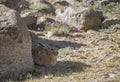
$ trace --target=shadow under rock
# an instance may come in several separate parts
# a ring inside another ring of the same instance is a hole
[[[59,41],[46,39],[44,37],[44,39],[39,37],[33,33],[31,31],[30,33],[32,38],[32,42],[33,44],[36,43],[34,44],[38,43],[36,44],[42,43],[47,46],[49,46],[57,48],[57,49],[69,47],[76,48],[80,48],[82,46],[88,46],[85,44],[78,43],[67,41]]]
[[[39,40],[41,40],[39,41],[49,45],[50,46],[52,46],[58,48],[58,49],[67,47],[80,48],[82,46],[86,46],[86,44],[74,43],[75,42],[65,41],[57,41],[53,40],[43,39],[40,38]]]
[[[35,68],[33,72],[32,73],[30,72],[29,74],[32,74],[32,78],[40,78],[44,76],[47,76],[52,75],[54,77],[59,77],[69,75],[73,73],[76,73],[83,72],[85,68],[90,67],[92,66],[90,65],[88,65],[84,63],[80,62],[65,61],[58,61],[56,65],[54,66],[48,66],[50,67],[43,66],[35,65]],[[1,79],[0,77],[0,82],[22,82],[27,80],[27,78],[28,72],[24,72],[26,73],[22,73],[22,77],[21,78],[21,74],[19,78],[11,79],[13,78],[9,79]]]
[[[75,62],[69,61],[65,61],[61,62],[63,61],[58,61],[56,65],[54,66],[47,67],[41,66],[36,66],[36,67],[39,71],[38,72],[34,72],[33,75],[33,77],[37,78],[38,77],[46,75],[50,75],[50,74],[57,77],[60,76],[70,75],[71,74],[75,72],[80,72],[84,71],[85,68],[90,67],[91,67],[91,66],[81,62]]]

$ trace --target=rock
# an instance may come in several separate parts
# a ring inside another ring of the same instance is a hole
[[[110,73],[111,74],[104,74],[104,78],[114,78],[118,75],[116,74],[114,74]]]
[[[24,11],[25,10],[21,11],[21,16],[23,19],[26,25],[29,25],[27,26],[34,24],[38,24],[38,19],[42,17],[44,15],[49,15],[47,14],[51,15],[49,14],[54,15],[55,15],[55,10],[53,6],[48,2],[43,0],[44,1],[40,0],[33,0],[35,1],[31,0],[26,0],[29,4],[30,5],[29,8],[25,9],[28,11],[24,12]]]
[[[45,15],[46,14],[50,14],[55,15],[55,9],[53,5],[47,1],[45,0],[25,0],[30,4],[28,5],[37,6],[43,5],[40,7],[44,6],[46,7],[43,7],[43,8],[39,10],[39,12]],[[36,8],[36,7],[35,6],[35,8]]]
[[[80,20],[80,24],[79,22],[80,26],[80,29],[83,30],[87,31],[89,29],[97,29],[101,26],[103,15],[104,14],[100,11],[95,11],[89,8],[86,9],[81,12]]]
[[[28,3],[24,0],[6,0],[5,5],[10,8],[17,10],[19,12],[27,6],[28,6]]]
[[[24,22],[27,26],[29,26],[33,24],[36,24],[37,19],[38,18],[33,15],[31,15],[31,12],[28,12],[21,15],[21,16]]]
[[[81,6],[85,7],[89,7],[94,8],[97,10],[105,11],[104,10],[105,7],[102,6],[107,6],[111,8],[112,7],[118,5],[116,4],[120,2],[119,0],[82,0],[82,2]]]
[[[0,4],[0,78],[9,77],[9,76],[18,77],[20,73],[21,72],[26,71],[24,72],[28,71],[32,71],[34,69],[34,65],[31,51],[31,39],[27,28],[23,23],[22,19],[21,19],[19,14],[16,11],[6,7],[5,6]]]
[[[52,64],[52,66],[56,64],[57,57],[58,53],[56,49],[54,48],[49,47],[51,46],[47,46],[47,44],[45,44],[41,43],[38,37],[31,31],[32,43],[33,41],[32,45],[33,43],[32,48],[32,53],[34,61],[35,64],[47,66],[51,66]]]
[[[75,10],[71,7],[67,7],[64,11],[63,13],[61,9],[58,9],[54,12],[56,12],[56,17],[62,20],[62,22],[66,22],[69,23],[72,19],[73,18],[75,17],[71,17],[75,14]]]
[[[44,0],[25,0],[30,4],[33,4],[34,5],[42,3],[40,2]]]
[[[37,23],[36,21],[37,25],[45,22],[46,20],[46,18],[44,17],[37,17]]]
[[[94,6],[101,2],[101,0],[82,0],[82,6],[85,7],[90,7],[94,5]]]
[[[117,74],[110,73],[109,76],[111,78],[113,78],[117,76]]]
[[[113,25],[120,24],[120,18],[118,17],[113,17],[111,18],[112,17],[108,18],[103,21],[103,25],[107,25],[108,26]]]
[[[6,0],[0,0],[0,3],[2,3],[6,2]]]
[[[72,5],[68,2],[70,1],[62,0],[56,0],[52,3],[53,5],[56,9],[61,9],[63,11],[69,6],[70,6]]]
[[[102,0],[101,3],[106,5],[112,3],[112,2],[115,3],[120,2],[119,0]]]
[[[65,0],[55,0],[57,1],[53,2],[53,5],[59,5],[66,6],[70,6],[70,3]]]
[[[49,31],[48,31],[46,35],[48,38],[52,37],[53,36],[53,32]]]
[[[37,17],[37,24],[46,23],[50,23],[56,22],[60,23],[58,21],[53,18],[43,16],[41,17]]]
[[[62,19],[60,20],[66,22],[70,25],[73,26],[78,27],[79,30],[83,30],[87,31],[89,29],[94,29],[92,28],[97,29],[98,29],[102,22],[103,17],[103,13],[100,11],[96,11],[92,9],[87,7],[88,8],[84,7],[80,7],[76,9],[77,8],[73,8],[69,7],[62,13],[60,9],[57,9],[56,12],[56,17],[60,19]]]
[[[36,25],[37,23],[36,28],[40,28],[41,32],[43,30],[45,30],[46,26],[49,25],[60,23],[58,21],[53,18],[53,19],[49,17],[41,16],[43,17],[37,17],[37,20]]]

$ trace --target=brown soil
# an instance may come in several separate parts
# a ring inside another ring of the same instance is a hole
[[[70,33],[69,35],[61,36],[53,36],[49,38],[45,36],[45,33],[38,32],[36,33],[40,38],[40,42],[47,44],[58,49],[59,53],[57,63],[55,66],[48,67],[40,66],[36,66],[36,68],[37,72],[34,73],[32,79],[28,80],[31,82],[120,82],[120,30],[114,33],[107,34],[103,32],[99,32],[90,30],[88,32]],[[42,33],[42,37],[41,35]]]

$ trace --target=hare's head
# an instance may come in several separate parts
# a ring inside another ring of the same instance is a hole
[[[47,49],[49,48],[45,49],[47,48],[41,48],[39,45],[38,47],[33,49],[33,54],[34,62],[39,65],[43,65],[48,66],[52,65],[52,66],[56,64],[57,58],[58,53],[57,50],[56,50],[52,48]]]
[[[58,53],[57,49],[53,48],[50,48],[48,51],[49,55],[48,53],[49,58],[51,61],[51,65],[55,65],[57,60]]]

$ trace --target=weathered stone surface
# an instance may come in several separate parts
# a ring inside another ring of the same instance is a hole
[[[53,2],[53,5],[59,5],[66,6],[70,6],[69,2],[68,2],[65,0],[55,0],[57,1]]]
[[[108,18],[103,21],[103,25],[107,25],[108,26],[118,24],[120,24],[120,18],[119,18],[113,17],[115,18]]]
[[[61,9],[56,9],[56,17],[64,22],[70,23],[69,22],[75,17],[73,16],[77,13],[76,12],[73,8],[69,7],[67,7],[64,11],[63,13]]]
[[[6,0],[0,0],[0,3],[6,2]]]
[[[8,77],[10,75],[14,76],[12,77],[17,77],[21,71],[32,71],[34,69],[34,65],[31,51],[31,39],[27,28],[24,24],[19,15],[16,11],[6,7],[4,5],[0,5],[0,77]]]
[[[28,12],[26,13],[21,15],[22,18],[25,24],[28,26],[36,23],[37,19],[35,16],[30,14],[30,12]]]
[[[6,0],[6,1],[5,5],[10,8],[17,10],[19,13],[22,9],[23,8],[29,4],[24,0]]]
[[[45,14],[43,15],[47,14],[51,14],[54,15],[55,13],[55,9],[53,5],[46,0],[26,0],[26,2],[27,2],[31,5],[46,5],[46,7],[39,10],[39,12]]]
[[[81,18],[80,23],[80,29],[87,31],[89,29],[98,29],[100,26],[102,22],[103,15],[102,12],[98,11],[95,11],[91,9],[88,8],[84,10],[81,12],[80,20]]]
[[[21,13],[21,17],[22,17],[26,25],[31,25],[36,23],[38,18],[43,16],[44,15],[49,15],[47,14],[51,15],[55,15],[55,11],[54,6],[52,6],[49,2],[42,0],[26,0],[27,3],[29,3],[29,7],[31,8],[25,8],[29,10],[28,12]],[[38,5],[39,7],[36,9],[36,8]],[[37,11],[35,12],[33,14],[33,11]],[[39,6],[42,5],[41,7]],[[46,7],[43,7],[44,6]]]
[[[88,7],[93,7],[97,10],[102,10],[103,12],[104,8],[103,6],[105,6],[103,5],[110,7],[112,7],[120,4],[118,4],[120,1],[120,0],[82,0],[82,2],[81,6]]]
[[[35,5],[40,3],[42,3],[40,2],[44,0],[25,0],[30,4],[34,4]]]
[[[82,6],[89,7],[93,5],[95,5],[101,1],[102,0],[82,0]]]
[[[101,3],[104,4],[109,4],[113,2],[113,3],[117,3],[120,2],[120,0],[102,0]]]
[[[18,8],[20,5],[19,2],[20,4],[21,0],[7,0],[6,3],[7,6],[11,8],[18,9]],[[23,1],[24,0],[22,0],[22,1]],[[19,5],[18,5],[18,4],[19,4]]]

